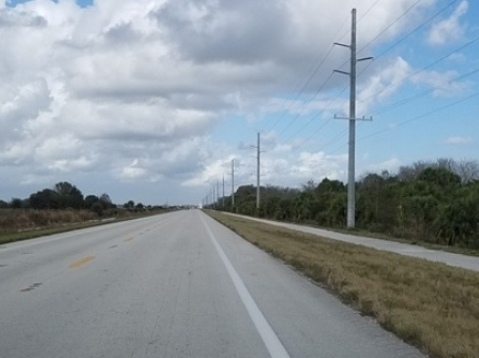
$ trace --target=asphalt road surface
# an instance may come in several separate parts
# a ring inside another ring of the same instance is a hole
[[[92,228],[0,246],[0,358],[129,357],[256,357],[366,357],[422,357],[421,353],[382,329],[374,322],[344,305],[328,293],[288,267],[245,241],[198,210],[189,210]]]
[[[425,259],[429,261],[444,263],[450,266],[457,267],[479,272],[479,257],[452,253],[436,250],[429,249],[416,245],[409,244],[354,235],[340,233],[328,230],[301,225],[280,222],[262,219],[227,213],[228,214],[241,217],[248,219],[303,232],[309,233],[339,241],[347,242],[386,251],[397,253],[402,255]]]

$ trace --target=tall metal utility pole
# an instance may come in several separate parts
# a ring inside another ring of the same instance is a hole
[[[260,134],[258,131],[257,136],[257,181],[257,185],[256,204],[256,208],[259,209],[260,207],[260,152],[261,154],[260,147]]]
[[[215,186],[213,183],[212,192],[213,203],[213,208],[216,208],[216,197],[215,190]]]
[[[217,205],[219,208],[220,204],[220,189],[219,180],[217,179],[216,187],[217,191],[216,190],[217,196],[217,203],[218,201]]]
[[[234,184],[235,168],[235,159],[233,159],[231,160],[232,178],[232,187],[231,189],[232,191],[231,196],[232,200],[231,202],[233,208],[235,204],[235,188]]]
[[[225,204],[225,184],[224,175],[223,173],[222,184],[222,207],[224,210]]]
[[[348,192],[347,215],[347,228],[355,228],[355,147],[356,108],[356,68],[357,62],[372,59],[372,57],[357,59],[356,48],[356,9],[352,9],[351,45],[335,43],[337,45],[350,48],[351,53],[350,68],[350,72],[335,70],[333,71],[336,72],[348,75],[350,78],[350,95],[349,118],[345,118],[349,120],[349,140],[348,145],[349,149],[348,160]]]

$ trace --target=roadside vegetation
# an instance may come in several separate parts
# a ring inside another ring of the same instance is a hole
[[[207,210],[208,214],[258,247],[278,258],[327,288],[364,314],[373,317],[386,329],[394,333],[405,341],[418,347],[426,353],[436,358],[457,357],[478,357],[479,347],[479,273],[435,263],[323,238],[315,235],[303,233],[213,211]]]
[[[375,233],[387,238],[396,238],[420,244],[475,250],[479,250],[479,163],[472,161],[456,161],[448,159],[440,159],[435,162],[417,162],[412,165],[401,167],[395,176],[384,170],[381,174],[368,174],[356,183],[356,225],[358,231]],[[299,189],[273,186],[261,187],[261,207],[256,210],[256,188],[252,185],[240,186],[235,193],[235,205],[231,206],[231,197],[219,198],[217,202],[208,204],[206,208],[212,208],[276,220],[302,223],[340,230],[346,226],[347,186],[342,181],[325,179],[317,184],[311,181]]]
[[[146,206],[141,203],[136,204],[131,200],[122,205],[117,205],[113,203],[108,194],[94,195],[89,195],[85,197],[77,187],[67,182],[58,182],[52,189],[47,188],[32,194],[26,199],[12,198],[9,203],[0,199],[0,244],[27,239],[40,236],[99,224],[114,220],[121,220],[163,212],[170,209],[160,206]]]

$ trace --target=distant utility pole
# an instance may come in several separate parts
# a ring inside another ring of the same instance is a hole
[[[235,183],[234,179],[235,173],[235,159],[233,159],[231,160],[232,178],[232,195],[231,193],[232,201],[232,207],[234,207],[235,203]]]
[[[220,204],[220,199],[219,201],[220,191],[219,180],[217,179],[216,187],[217,189],[217,197],[218,205],[217,205],[219,208]]]
[[[216,208],[216,197],[215,190],[215,186],[213,183],[212,192],[213,203],[213,208]]]
[[[224,175],[223,173],[222,184],[222,207],[224,210],[225,204],[225,182]]]
[[[355,228],[355,138],[356,106],[356,68],[357,62],[372,59],[372,57],[357,59],[356,48],[356,9],[352,9],[352,19],[351,40],[351,44],[347,45],[338,43],[333,44],[350,48],[351,53],[350,68],[350,72],[335,70],[333,71],[350,76],[350,95],[349,118],[340,118],[349,120],[349,140],[348,144],[349,148],[348,161],[348,193],[347,216],[347,228]]]
[[[256,203],[256,208],[259,209],[260,207],[260,152],[261,154],[260,147],[260,134],[258,131],[257,136],[257,147],[256,145],[257,151],[257,184]]]

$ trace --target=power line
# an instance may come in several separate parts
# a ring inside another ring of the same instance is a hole
[[[303,142],[299,146],[295,148],[296,151],[303,147],[311,140],[316,137],[316,136],[328,123],[332,121],[332,115],[328,120],[315,131],[310,134]],[[332,98],[328,103],[323,111],[323,116],[330,109],[333,102],[337,101],[339,97],[348,87],[348,85],[345,85],[337,94],[337,95]],[[288,140],[293,140],[294,136],[288,138]],[[321,115],[320,119],[323,117]],[[346,130],[343,131],[346,133]]]
[[[397,85],[437,64],[455,53],[456,53],[473,44],[478,39],[475,39],[440,58],[416,72],[408,76],[361,101],[364,102],[372,97],[376,96],[390,88]],[[454,0],[433,15],[414,29],[404,36],[398,41],[381,52],[378,57],[382,56],[401,43],[425,26],[435,18],[452,6],[458,0]],[[388,107],[403,105],[415,99],[419,96],[424,96],[433,91],[435,89],[424,91],[412,98],[404,99],[398,103],[392,104],[386,108],[381,109],[374,113],[386,111]],[[387,27],[377,36],[365,46],[362,49],[368,46],[395,23],[396,23],[415,7],[419,4],[420,0],[417,1],[392,23]],[[326,125],[331,120],[328,120],[299,146],[295,148],[295,151],[307,144]],[[286,139],[289,140],[294,138],[297,134],[312,123],[314,123],[314,120],[310,120],[302,126],[293,134]],[[327,145],[340,139],[345,136],[345,131],[343,131],[324,144]],[[337,100],[347,87],[340,91],[336,97],[331,99],[328,105],[323,111],[323,115],[335,100]],[[469,74],[465,74],[463,78],[475,73],[479,70],[469,72]],[[376,5],[378,1],[377,1],[372,5]],[[454,80],[459,80],[460,78],[452,79]],[[359,75],[363,73],[363,69]]]
[[[269,131],[273,130],[280,122],[291,109],[293,105],[299,98],[308,86],[314,77],[327,59],[331,53],[334,46],[332,44],[323,58],[317,66],[316,66],[311,74],[303,85],[300,90],[297,94],[294,99],[282,113],[280,116],[268,130]],[[371,5],[365,13],[360,19],[359,21],[363,19],[380,0],[376,0],[376,2]],[[346,23],[349,17],[350,16],[346,16],[336,32],[338,32]],[[340,38],[340,39],[350,32],[349,28]],[[306,104],[307,106],[310,102],[316,96],[313,96]],[[329,81],[329,76],[328,78],[325,82]],[[320,87],[324,87],[325,83],[324,84]],[[319,58],[322,56],[318,56],[318,60]],[[347,60],[343,65],[347,63]],[[297,119],[296,117],[293,121]],[[290,123],[288,127],[292,124]]]
[[[365,12],[361,15],[357,21],[357,24],[359,24],[367,15],[377,4],[380,0],[376,0]]]
[[[449,8],[458,0],[451,0],[451,2],[437,12],[432,16],[423,22],[418,26],[414,29],[408,33],[392,45],[385,49],[381,52],[379,54],[375,55],[375,59],[381,58],[383,56],[397,46],[403,42],[412,35],[417,32]],[[368,69],[371,64],[372,63],[369,63],[359,72],[358,77],[359,77]]]
[[[287,108],[283,111],[281,115],[276,121],[273,125],[268,131],[270,131],[274,129],[284,117],[291,109],[292,108],[292,104],[296,102],[305,90],[312,80],[321,67],[329,56],[332,50],[333,46],[331,45],[322,61],[315,67],[313,71],[310,75],[297,94],[294,99]],[[318,56],[318,58],[320,57],[322,56]]]
[[[437,85],[436,87],[426,90],[406,98],[402,100],[384,107],[372,112],[372,114],[384,113],[392,109],[406,104],[423,97],[426,95],[443,88]],[[325,149],[332,144],[336,143],[337,141],[346,136],[348,130],[342,130],[330,140],[322,144],[321,148]],[[450,80],[450,82],[457,81],[468,77],[474,74],[479,72],[479,67],[464,74],[461,74],[454,78]],[[297,150],[302,147],[320,131],[318,130],[309,137],[299,146],[295,149]],[[384,129],[369,135],[365,137],[362,137],[358,140],[363,140],[369,136],[373,136],[388,131],[388,129]],[[453,103],[445,106],[438,110],[441,110],[449,107],[455,104],[463,102],[460,100]],[[346,144],[342,144],[332,150],[333,153],[346,146]],[[431,114],[430,113],[423,115],[419,116],[419,118]],[[412,120],[408,120],[403,123],[407,123]],[[468,96],[465,100],[469,99]]]
[[[287,109],[283,111],[281,115],[269,130],[273,130],[291,109],[293,105],[299,98],[319,70],[322,66],[329,56],[332,50],[333,46],[331,46],[322,61],[318,65],[313,72],[309,77],[301,89],[296,96],[293,102],[291,102]],[[302,108],[298,113],[279,134],[279,137],[287,131],[290,127],[308,107],[313,100],[326,85],[331,78],[332,74],[330,74],[323,84],[319,88],[311,98],[304,104]],[[375,7],[380,0],[376,0],[365,12],[358,21],[359,22]],[[288,138],[292,138],[295,136],[311,123],[312,123],[312,120],[303,125],[302,127],[291,136]],[[341,29],[346,22],[348,18],[347,16],[340,27]],[[346,34],[350,32],[349,28],[346,33],[341,36],[341,39]],[[348,63],[347,59],[340,67],[341,67]],[[345,87],[338,95],[342,93],[347,87]],[[325,127],[323,125],[321,128]]]
[[[374,97],[375,97],[389,89],[394,87],[417,75],[434,66],[440,62],[446,59],[452,55],[464,49],[478,41],[479,37],[477,37],[456,49],[443,56],[429,64],[425,66],[419,70],[409,75],[404,77],[398,81],[387,86],[381,90],[377,92],[366,98],[362,99],[359,103],[362,103]]]
[[[366,16],[377,4],[377,3],[382,0],[376,0],[360,17],[357,21],[357,24],[359,24]],[[338,42],[342,40],[346,35],[350,33],[351,30],[349,26],[348,29],[339,37]],[[349,18],[349,16],[346,16],[342,22],[341,26],[339,27],[341,28],[346,24]]]
[[[385,29],[366,45],[361,49],[361,50],[370,45],[374,41],[382,35],[388,29],[396,23],[423,0],[417,0],[414,4],[404,11],[395,21],[388,25]],[[311,124],[314,120],[309,120],[311,121],[306,122],[303,126],[287,139],[288,140],[293,138],[305,128]],[[357,23],[359,23],[377,4],[381,0],[377,0],[372,4],[360,18]],[[291,122],[286,126],[280,134],[280,136],[294,123],[304,110],[304,108],[299,114],[295,116]],[[451,4],[448,5],[448,6],[437,13],[431,18],[426,21],[430,21],[440,13],[449,7]],[[311,138],[321,130],[329,121],[329,120],[317,130],[313,134],[310,138]],[[369,63],[358,75],[358,77],[369,67],[371,63]],[[339,68],[343,67],[345,65],[350,61],[346,60]],[[319,91],[317,91],[315,96],[313,96],[307,104],[309,104],[315,97]],[[337,95],[338,96],[346,90],[347,86]],[[341,36],[342,37],[350,31],[349,29],[346,33]],[[413,33],[412,32],[406,36],[406,37]],[[307,139],[306,142],[310,140],[311,139]],[[329,76],[327,80],[329,82]],[[458,0],[453,0],[454,2]],[[419,30],[417,28],[415,31]]]
[[[450,103],[430,111],[401,122],[394,125],[394,128],[400,127],[408,124],[412,122],[429,116],[433,114],[437,113],[454,106],[472,99],[479,96],[479,92],[475,92],[475,93],[456,101]],[[369,138],[388,132],[392,129],[390,128],[384,128],[377,131],[366,135],[357,139],[357,141],[362,141]],[[340,146],[331,150],[330,153],[334,153],[346,146],[346,143]]]
[[[381,36],[389,29],[401,19],[422,1],[423,0],[417,0],[416,2],[407,9],[391,23],[385,28],[377,35],[365,45],[360,49],[358,50],[358,54],[359,53],[369,46]]]
[[[378,109],[371,113],[374,114],[383,113],[411,102],[412,102],[438,90],[445,89],[441,86],[437,86],[420,92],[410,96],[397,102],[393,103]],[[461,80],[470,76],[478,72],[479,72],[479,68],[476,69],[464,74],[459,75],[448,82],[450,83]]]
[[[405,121],[399,123],[395,125],[395,128],[405,125],[412,122],[423,118],[439,112],[456,105],[467,101],[475,97],[479,96],[479,92],[476,92],[462,99],[448,104],[433,110],[417,116]],[[363,140],[380,134],[386,132],[390,130],[390,128],[386,128],[381,130],[380,130],[362,137],[358,140]]]
[[[316,91],[306,104],[303,105],[303,107],[289,123],[279,134],[278,137],[281,137],[286,131],[303,113],[309,106],[316,97],[327,84],[331,78],[332,77],[332,73],[330,73],[330,74],[325,81]]]
[[[454,4],[458,0],[451,0],[451,2],[432,16],[422,23],[399,40],[391,46],[387,48],[374,57],[376,58],[376,59],[381,57],[385,54],[404,41],[413,34],[415,33],[425,26],[445,11]]]

